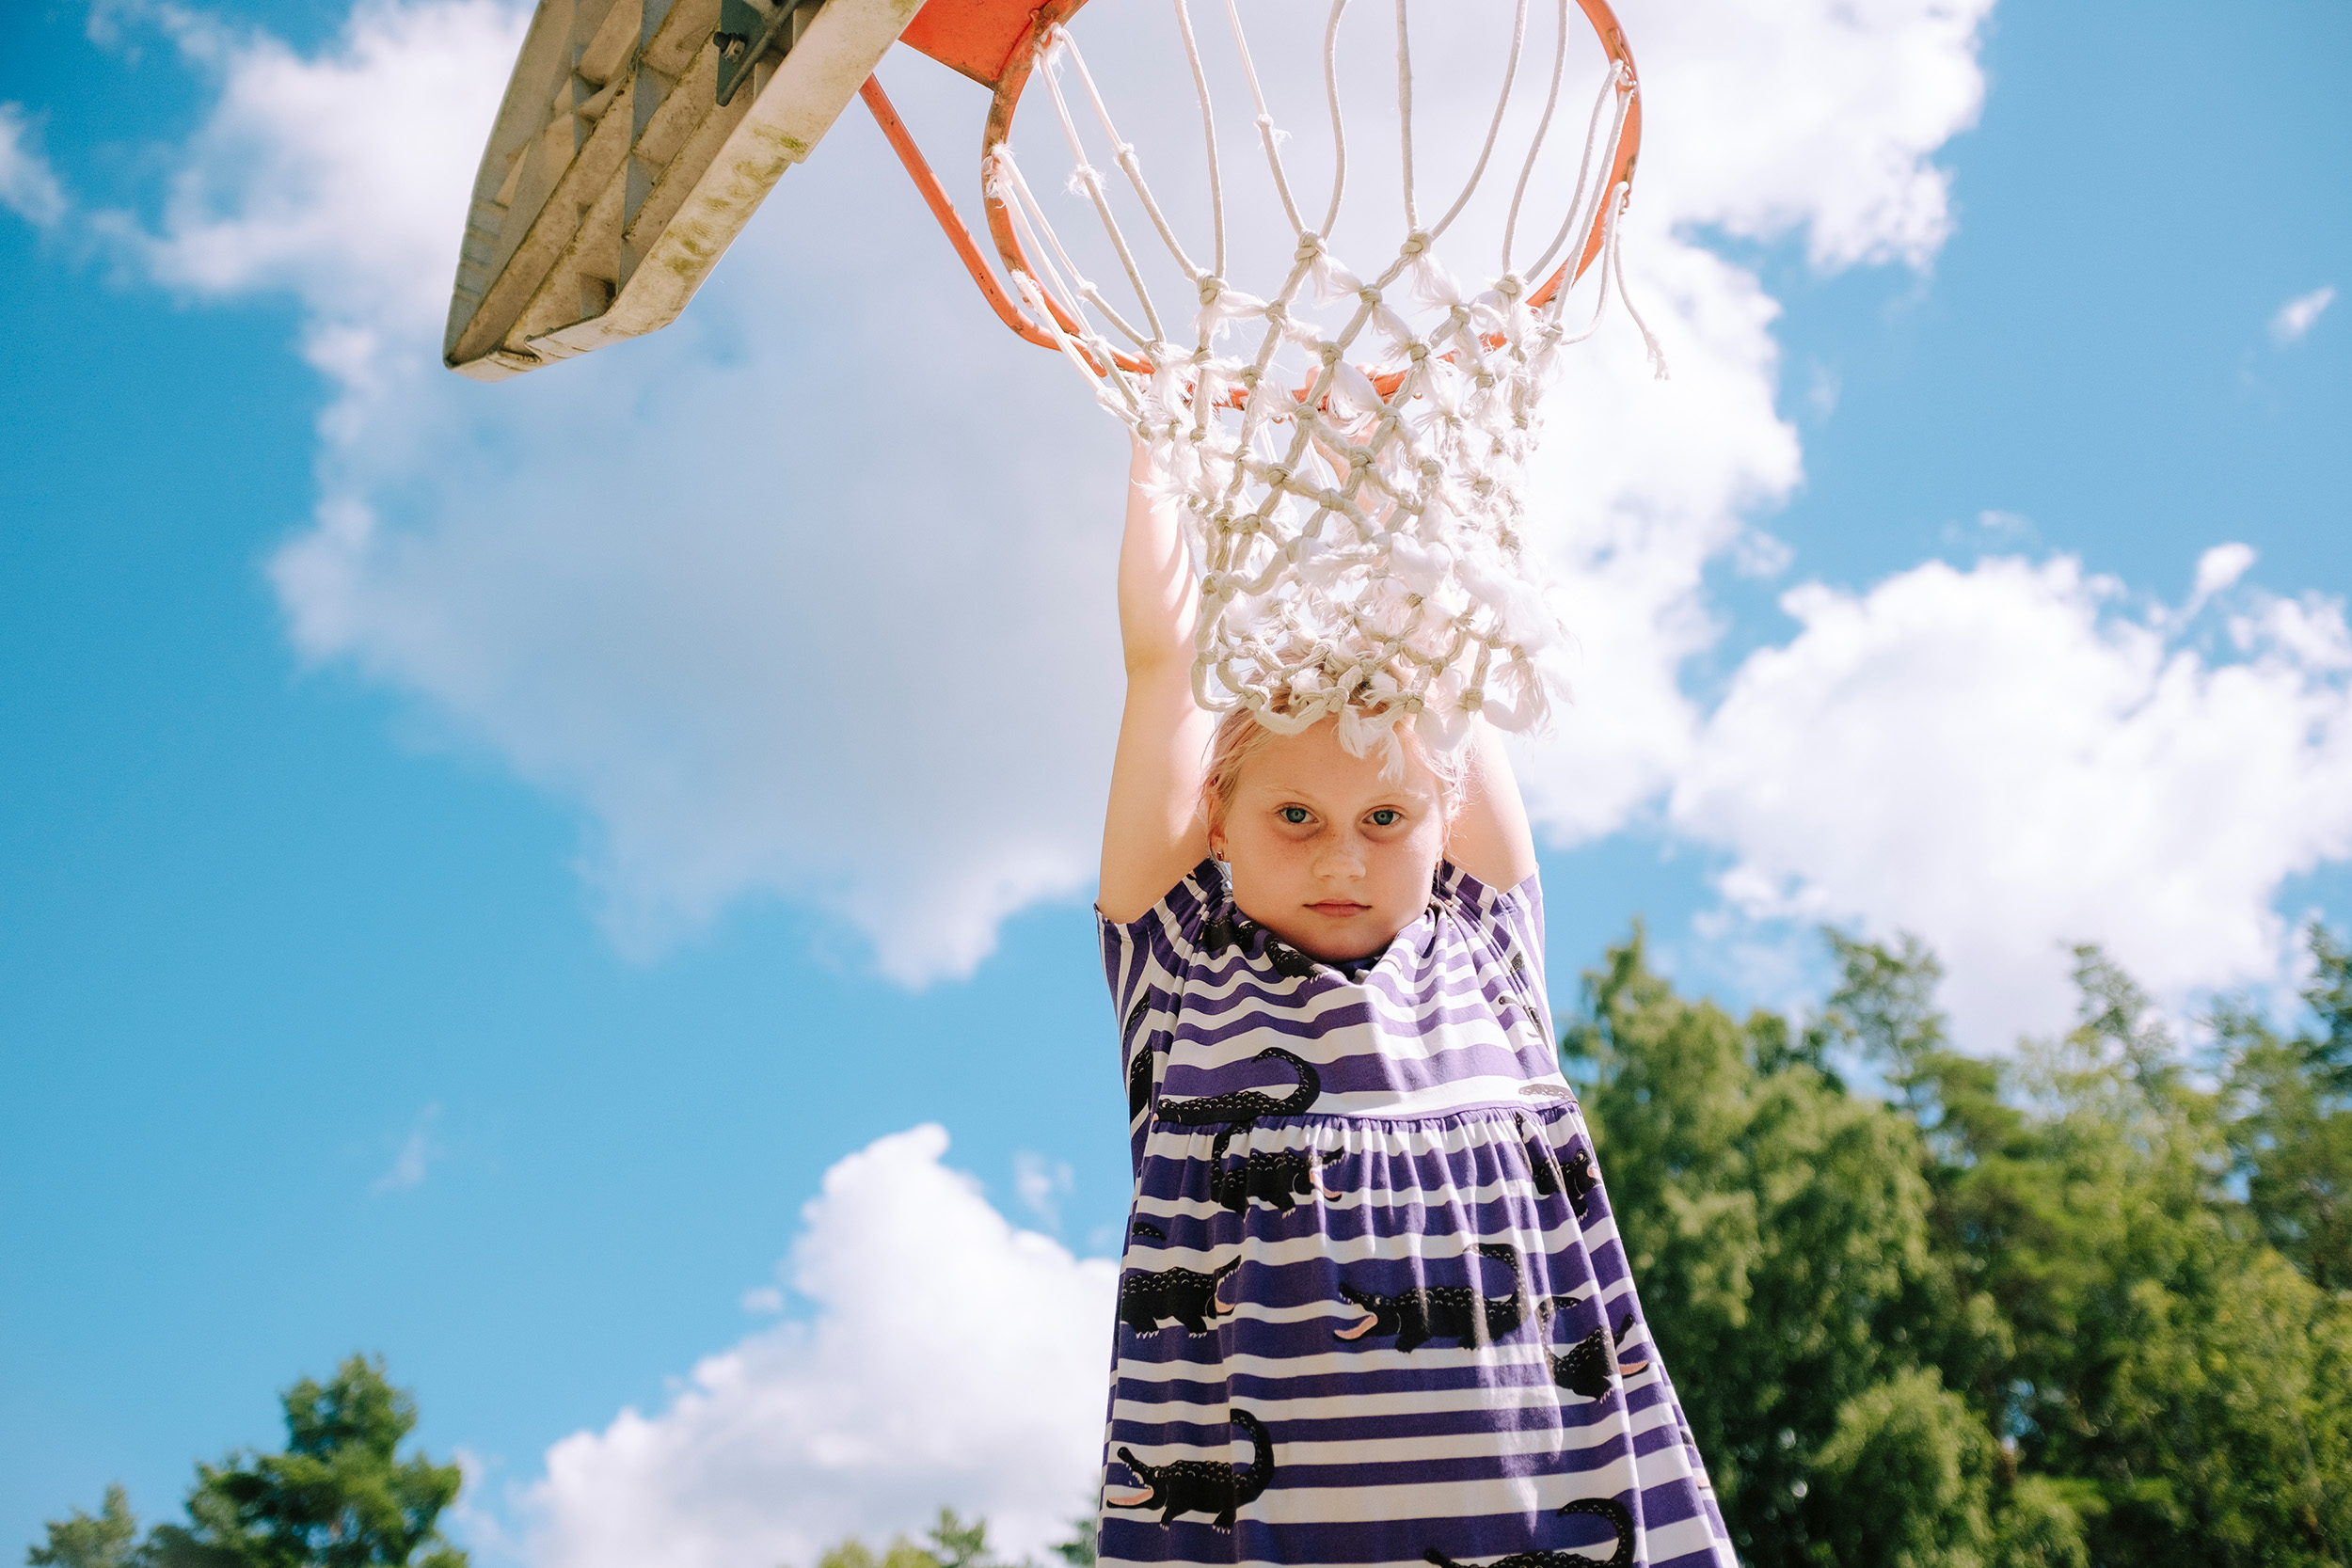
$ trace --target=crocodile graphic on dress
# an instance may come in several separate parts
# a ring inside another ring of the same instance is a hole
[[[1159,1465],[1146,1465],[1127,1446],[1118,1449],[1118,1457],[1147,1490],[1124,1496],[1105,1496],[1105,1503],[1112,1508],[1159,1509],[1163,1527],[1173,1523],[1179,1514],[1189,1512],[1212,1513],[1214,1527],[1223,1531],[1233,1528],[1238,1509],[1255,1501],[1265,1490],[1274,1471],[1273,1443],[1265,1427],[1249,1413],[1237,1406],[1229,1409],[1229,1421],[1249,1433],[1255,1457],[1245,1472],[1227,1462],[1178,1461]]]
[[[1605,1519],[1615,1532],[1616,1542],[1613,1555],[1604,1560],[1575,1551],[1537,1550],[1508,1555],[1483,1565],[1461,1564],[1431,1546],[1423,1556],[1436,1568],[1630,1568],[1633,1559],[1633,1525],[1629,1510],[1612,1498],[1575,1499],[1554,1512],[1561,1516],[1586,1513]]]
[[[1633,1329],[1634,1315],[1628,1311],[1612,1335],[1605,1321],[1578,1341],[1565,1355],[1547,1355],[1556,1385],[1587,1399],[1599,1400],[1611,1391],[1613,1360],[1618,1376],[1632,1377],[1648,1368],[1647,1358],[1629,1363],[1616,1360],[1616,1349]],[[1583,1298],[1572,1297],[1563,1301],[1546,1301],[1539,1313],[1548,1324],[1554,1312],[1581,1304]]]
[[[1281,1212],[1291,1212],[1298,1199],[1318,1194],[1327,1200],[1338,1200],[1343,1195],[1321,1184],[1319,1172],[1344,1158],[1343,1150],[1334,1149],[1319,1154],[1305,1150],[1251,1151],[1241,1164],[1229,1167],[1224,1163],[1230,1142],[1246,1128],[1238,1125],[1221,1131],[1212,1149],[1211,1197],[1227,1210],[1238,1213],[1246,1212],[1252,1196]]]
[[[1334,1330],[1336,1338],[1350,1340],[1394,1335],[1398,1351],[1410,1351],[1433,1338],[1450,1338],[1479,1344],[1510,1334],[1535,1315],[1526,1291],[1518,1252],[1507,1244],[1489,1243],[1475,1246],[1476,1255],[1508,1264],[1515,1285],[1510,1296],[1486,1297],[1473,1287],[1415,1287],[1389,1295],[1375,1294],[1342,1282],[1338,1293],[1366,1314],[1354,1327]]]
[[[1193,1335],[1211,1333],[1207,1319],[1231,1310],[1216,1292],[1240,1263],[1238,1256],[1210,1274],[1178,1266],[1156,1272],[1130,1272],[1121,1282],[1117,1316],[1138,1334],[1155,1334],[1163,1325],[1163,1320],[1174,1320]]]
[[[1279,1047],[1268,1047],[1250,1059],[1257,1061],[1278,1059],[1290,1065],[1299,1077],[1295,1089],[1279,1099],[1258,1090],[1241,1090],[1215,1096],[1176,1101],[1161,1100],[1157,1115],[1163,1124],[1196,1126],[1253,1121],[1260,1117],[1302,1116],[1321,1094],[1321,1078],[1314,1067],[1295,1053]]]

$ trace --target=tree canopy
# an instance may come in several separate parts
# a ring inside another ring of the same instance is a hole
[[[381,1363],[354,1355],[324,1386],[306,1377],[281,1395],[289,1438],[283,1452],[231,1454],[216,1465],[200,1463],[185,1503],[188,1524],[158,1524],[142,1542],[122,1488],[109,1487],[98,1517],[79,1513],[47,1527],[48,1541],[28,1550],[27,1564],[58,1568],[467,1568],[467,1557],[438,1535],[437,1517],[458,1496],[463,1480],[457,1465],[437,1465],[420,1454],[402,1462],[395,1452],[418,1421],[414,1401],[387,1382]]]
[[[1648,966],[1640,930],[1592,974],[1562,1054],[1580,1082],[1651,1324],[1678,1386],[1742,1559],[1754,1568],[2045,1568],[2343,1564],[2352,1547],[2352,1311],[2344,1198],[2352,1164],[2352,960],[2315,927],[2311,1028],[2286,1037],[2242,1006],[2218,1009],[2202,1060],[2167,1035],[2131,978],[2092,947],[2076,953],[2081,1021],[2068,1035],[1995,1062],[1955,1052],[1932,998],[1941,969],[1915,941],[1884,946],[1830,934],[1842,983],[1809,1025],[1761,1010],[1742,1020],[1680,996]],[[1884,1098],[1853,1093],[1841,1073],[1882,1080]]]

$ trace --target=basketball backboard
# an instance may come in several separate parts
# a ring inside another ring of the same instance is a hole
[[[540,0],[478,170],[443,346],[447,365],[476,379],[497,380],[670,324],[785,171],[806,157],[898,38],[977,81],[991,84],[1029,25],[1036,0]]]

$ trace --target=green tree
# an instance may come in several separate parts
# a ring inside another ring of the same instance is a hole
[[[2233,1124],[2233,1152],[2247,1181],[2248,1205],[2266,1239],[2324,1291],[2352,1289],[2352,953],[2315,923],[2308,933],[2315,974],[2303,994],[2321,1028],[2282,1038],[2261,1018],[2241,1006],[2219,1008],[2214,1022],[2229,1069],[2229,1085],[2244,1114]]]
[[[925,1532],[925,1544],[917,1545],[903,1535],[896,1536],[881,1555],[856,1538],[848,1538],[826,1551],[819,1559],[818,1568],[1008,1568],[991,1561],[985,1517],[965,1521],[952,1509],[943,1505],[932,1526]],[[1067,1557],[1067,1548],[1059,1545],[1054,1549]],[[1091,1544],[1090,1528],[1087,1541]]]
[[[402,1462],[395,1451],[418,1420],[413,1400],[386,1382],[381,1363],[353,1355],[325,1386],[306,1377],[282,1395],[289,1441],[283,1453],[231,1455],[217,1465],[198,1464],[198,1480],[186,1497],[187,1525],[161,1524],[134,1547],[136,1525],[119,1487],[110,1488],[98,1519],[80,1513],[48,1527],[49,1544],[29,1550],[27,1562],[74,1568],[466,1568],[467,1558],[437,1534],[437,1516],[457,1497],[463,1479],[456,1465],[436,1465],[421,1455]]]
[[[1834,1431],[1813,1460],[1817,1481],[1838,1500],[1822,1521],[1828,1553],[1815,1552],[1816,1559],[1851,1568],[1981,1568],[1992,1539],[1989,1518],[1993,1444],[1979,1417],[1946,1388],[1934,1369],[1915,1369],[1858,1393],[1840,1407]]]
[[[1063,1540],[1051,1544],[1049,1549],[1072,1568],[1094,1568],[1097,1561],[1097,1520],[1090,1513],[1070,1520],[1071,1534]]]
[[[879,1556],[861,1541],[850,1537],[826,1552],[818,1559],[818,1568],[942,1568],[938,1559],[900,1535],[893,1539],[886,1549]]]
[[[1588,982],[1585,1015],[1567,1031],[1562,1053],[1589,1087],[1585,1099],[1651,1326],[1669,1367],[1709,1369],[1678,1388],[1738,1548],[1751,1562],[1807,1562],[1821,1525],[1843,1506],[1816,1466],[1851,1401],[1966,1337],[1966,1315],[1955,1307],[1930,1250],[1930,1189],[1919,1129],[1905,1116],[1848,1095],[1820,1059],[1821,1040],[1793,1037],[1786,1020],[1762,1012],[1738,1022],[1710,1004],[1686,1002],[1648,968],[1640,930]]]
[[[136,1558],[137,1522],[129,1506],[127,1494],[119,1484],[107,1487],[99,1516],[93,1517],[76,1509],[68,1520],[47,1524],[48,1544],[28,1549],[26,1562],[38,1568],[134,1568]]]
[[[2068,1034],[1995,1062],[1956,1053],[1933,999],[1941,969],[1916,941],[1880,945],[1829,933],[1841,980],[1808,1027],[1761,1011],[1742,1021],[1682,997],[1645,966],[1640,929],[1593,975],[1562,1054],[1580,1082],[1653,1329],[1679,1386],[1743,1560],[1762,1566],[2058,1568],[2337,1564],[2352,1541],[2352,1294],[2344,1290],[2346,1099],[2352,1098],[2352,965],[2325,931],[2312,931],[2314,1029],[2282,1038],[2242,1007],[2217,1014],[2212,1073],[2198,1076],[2131,977],[2092,947],[2075,955],[2081,1018]],[[1884,1083],[1884,1101],[1851,1092],[1847,1074]]]

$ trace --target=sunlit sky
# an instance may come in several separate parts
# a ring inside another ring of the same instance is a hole
[[[468,184],[523,14],[493,0],[77,5],[23,0],[0,27],[0,1548],[122,1481],[149,1517],[174,1507],[196,1458],[277,1435],[273,1390],[365,1348],[421,1397],[426,1448],[477,1466],[460,1532],[484,1562],[597,1565],[696,1524],[670,1561],[772,1567],[824,1536],[917,1526],[940,1500],[993,1513],[1020,1547],[1084,1503],[1104,1344],[1071,1331],[1067,1364],[923,1292],[946,1256],[1108,1335],[1107,1266],[1126,1197],[1121,1102],[1087,899],[1115,686],[1108,585],[1124,451],[1066,368],[1000,334],[866,122],[845,119],[669,333],[492,388],[438,370],[439,318]],[[1554,1004],[1637,918],[1677,979],[1739,1008],[1819,995],[1818,923],[1922,933],[1947,956],[1962,1038],[1980,1051],[2066,1025],[2065,942],[2106,942],[2179,1018],[2225,989],[2286,1006],[2301,921],[2352,921],[2352,335],[2337,288],[2352,288],[2352,11],[2312,0],[2212,14],[2185,5],[1627,5],[1656,128],[1629,265],[1678,372],[1653,388],[1623,327],[1556,398],[1544,512],[1585,643],[1577,706],[1522,761],[1544,836]],[[898,56],[883,74],[925,135],[965,147],[977,89]],[[901,1279],[938,1331],[859,1332],[861,1278]],[[678,1380],[722,1352],[732,1368],[680,1403]]]

